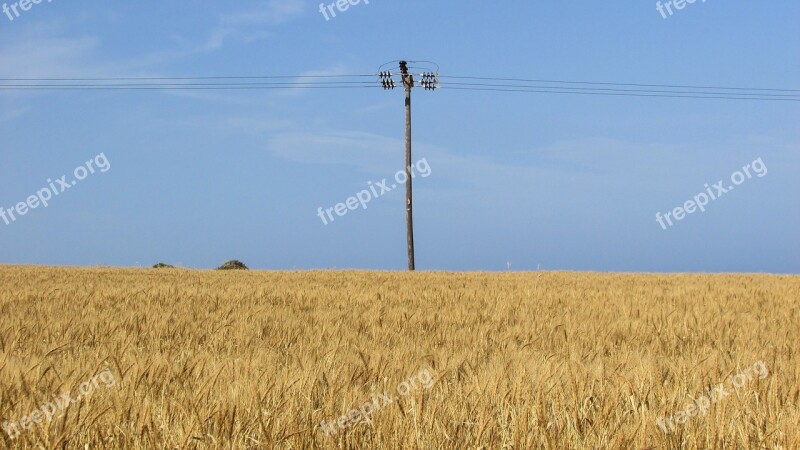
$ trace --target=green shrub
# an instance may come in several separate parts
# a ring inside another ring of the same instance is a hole
[[[216,270],[249,270],[247,266],[243,263],[237,260],[232,260],[225,263]]]

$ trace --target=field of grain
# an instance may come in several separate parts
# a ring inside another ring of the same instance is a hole
[[[186,448],[369,449],[521,449],[800,448],[800,277],[759,275],[639,275],[559,273],[496,274],[340,272],[228,272],[169,269],[104,269],[0,267],[0,448],[181,449]],[[675,416],[722,382],[728,393],[715,399],[702,414]],[[69,406],[57,404],[53,395],[85,393]],[[658,418],[674,420],[664,428]]]

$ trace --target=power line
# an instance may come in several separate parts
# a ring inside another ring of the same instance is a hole
[[[709,93],[697,92],[697,95],[686,95],[678,93],[674,94],[645,93],[605,92],[567,91],[540,89],[505,88],[497,87],[492,88],[488,87],[467,87],[449,86],[445,84],[440,88],[450,90],[481,91],[504,92],[536,93],[559,94],[610,96],[643,97],[678,98],[709,99],[743,100],[762,101],[776,101],[799,102],[800,98],[766,97],[741,97],[733,94],[729,95],[716,95]]]
[[[334,89],[371,88],[380,87],[376,81],[312,81],[290,82],[272,82],[240,82],[218,83],[87,83],[64,83],[46,84],[40,83],[32,84],[28,83],[22,84],[0,84],[0,90],[136,90],[140,89],[161,90],[181,90],[185,89],[202,90],[247,89]]]
[[[377,82],[357,81],[336,81],[334,82],[274,82],[220,83],[126,83],[100,84],[96,83],[68,84],[63,83],[53,84],[0,84],[0,87],[130,87],[151,86],[164,88],[189,86],[204,87],[220,87],[243,86],[278,86],[276,87],[295,86],[301,87],[310,86],[341,86],[345,85],[366,86],[377,86]]]
[[[714,95],[733,95],[752,96],[800,98],[800,94],[778,94],[756,93],[737,92],[733,93],[729,92],[688,91],[672,90],[636,89],[597,88],[583,87],[576,87],[524,85],[499,84],[483,83],[457,83],[447,83],[448,86],[468,86],[491,87],[516,88],[551,89],[562,89],[572,91],[579,91],[622,92],[645,93],[693,94]]]
[[[0,82],[69,82],[84,81],[88,82],[113,81],[181,81],[204,80],[234,80],[307,79],[356,78],[373,78],[377,74],[354,74],[346,75],[273,75],[251,76],[194,76],[172,77],[98,77],[76,78],[51,77],[43,78],[0,78]],[[707,89],[753,91],[790,92],[800,93],[800,89],[787,89],[771,88],[686,85],[603,82],[597,81],[584,81],[541,79],[508,78],[445,75],[438,75],[442,79],[455,79],[493,81],[535,83],[567,84],[576,85],[592,85],[634,87],[672,88],[685,89]],[[424,67],[418,66],[407,66],[411,69],[418,69]]]
[[[165,87],[180,86],[246,86],[250,85],[257,86],[269,86],[274,85],[278,86],[315,85],[375,85],[377,82],[355,81],[338,81],[334,82],[274,82],[230,83],[126,83],[104,84],[90,83],[92,84],[66,84],[62,83],[56,84],[0,84],[0,86],[15,87],[74,87],[97,86],[161,86]]]
[[[77,78],[69,79],[65,78],[15,79],[21,81],[11,82],[12,78],[0,79],[0,90],[137,90],[141,89],[160,90],[180,90],[184,89],[205,90],[238,89],[308,89],[369,88],[380,87],[375,80],[363,80],[353,81],[353,76],[340,76],[305,76],[299,80],[294,77],[275,76],[271,77],[190,77],[110,78],[81,79]]]
[[[751,99],[756,100],[777,100],[800,101],[800,94],[776,94],[759,92],[755,93],[742,91],[730,92],[699,90],[695,91],[683,90],[641,89],[630,89],[587,87],[552,86],[508,84],[474,83],[444,83],[443,87],[453,88],[466,85],[460,90],[470,90],[469,88],[476,90],[483,90],[477,88],[496,88],[501,91],[514,92],[558,93],[563,94],[575,93],[592,94],[599,95],[616,93],[617,94],[630,94],[630,96],[657,96],[661,94],[672,97],[703,98]]]
[[[314,79],[321,78],[338,78],[361,77],[367,77],[372,78],[376,74],[358,74],[354,75],[290,75],[268,76],[209,76],[187,77],[112,77],[90,78],[0,78],[0,82],[13,81],[111,81],[125,81],[148,80],[222,80],[229,79],[233,80],[240,79],[287,79],[310,78]]]
[[[743,90],[748,91],[800,92],[800,89],[755,88],[739,87],[706,86],[690,85],[649,84],[635,83],[623,83],[603,82],[581,81],[558,80],[538,79],[504,78],[464,76],[440,75],[440,78],[479,80],[539,83],[570,84],[595,85],[641,87],[676,88],[695,89]]]
[[[72,86],[50,87],[39,87],[35,86],[25,87],[17,87],[7,88],[0,85],[0,90],[61,90],[65,91],[76,90],[82,90],[86,91],[95,90],[255,90],[278,89],[351,89],[366,88],[370,89],[380,88],[380,85],[353,86],[233,86],[203,87],[193,86],[175,87],[154,85],[148,86],[129,86],[125,87],[109,85],[103,86]]]
[[[595,95],[637,97],[709,99],[800,102],[800,89],[757,88],[736,87],[608,82],[464,76],[438,74],[438,65],[425,61],[416,61],[420,65],[412,66],[410,61],[405,64],[407,69],[425,69],[429,72],[414,74],[427,81],[414,86],[429,89],[441,87],[452,90],[570,95]],[[376,74],[221,76],[63,78],[59,77],[27,78],[0,78],[0,90],[188,90],[255,90],[278,89],[346,89],[387,87],[386,82],[391,83],[391,76],[403,74],[381,71],[377,75],[381,77],[381,82],[373,81]],[[434,86],[426,76],[435,76],[437,81]],[[478,81],[482,82],[466,82],[458,80]],[[441,85],[439,79],[445,80]]]

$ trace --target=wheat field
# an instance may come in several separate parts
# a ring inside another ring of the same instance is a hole
[[[667,275],[534,273],[230,272],[169,269],[52,268],[0,266],[0,448],[179,449],[308,449],[800,449],[799,277],[762,275]],[[697,399],[722,382],[724,394],[705,405]],[[72,394],[71,405],[55,401],[63,393]],[[688,404],[705,406],[692,416]]]

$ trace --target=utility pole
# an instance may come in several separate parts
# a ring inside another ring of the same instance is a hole
[[[408,267],[410,271],[415,271],[415,259],[413,217],[412,154],[411,98],[411,91],[415,86],[414,73],[409,73],[408,61],[399,61],[400,74],[405,93],[405,115],[406,121],[405,148],[406,200],[406,215],[407,237]],[[422,80],[419,85],[426,90],[434,90],[439,87],[437,78],[439,73],[427,72],[420,74]],[[394,89],[396,85],[392,77],[393,73],[389,71],[381,71],[379,75],[384,89]]]
[[[406,126],[406,208],[407,240],[408,262],[409,271],[415,271],[415,258],[413,228],[413,202],[411,170],[412,162],[411,114],[411,91],[414,85],[413,74],[408,74],[407,61],[400,61],[400,66],[405,92]]]

